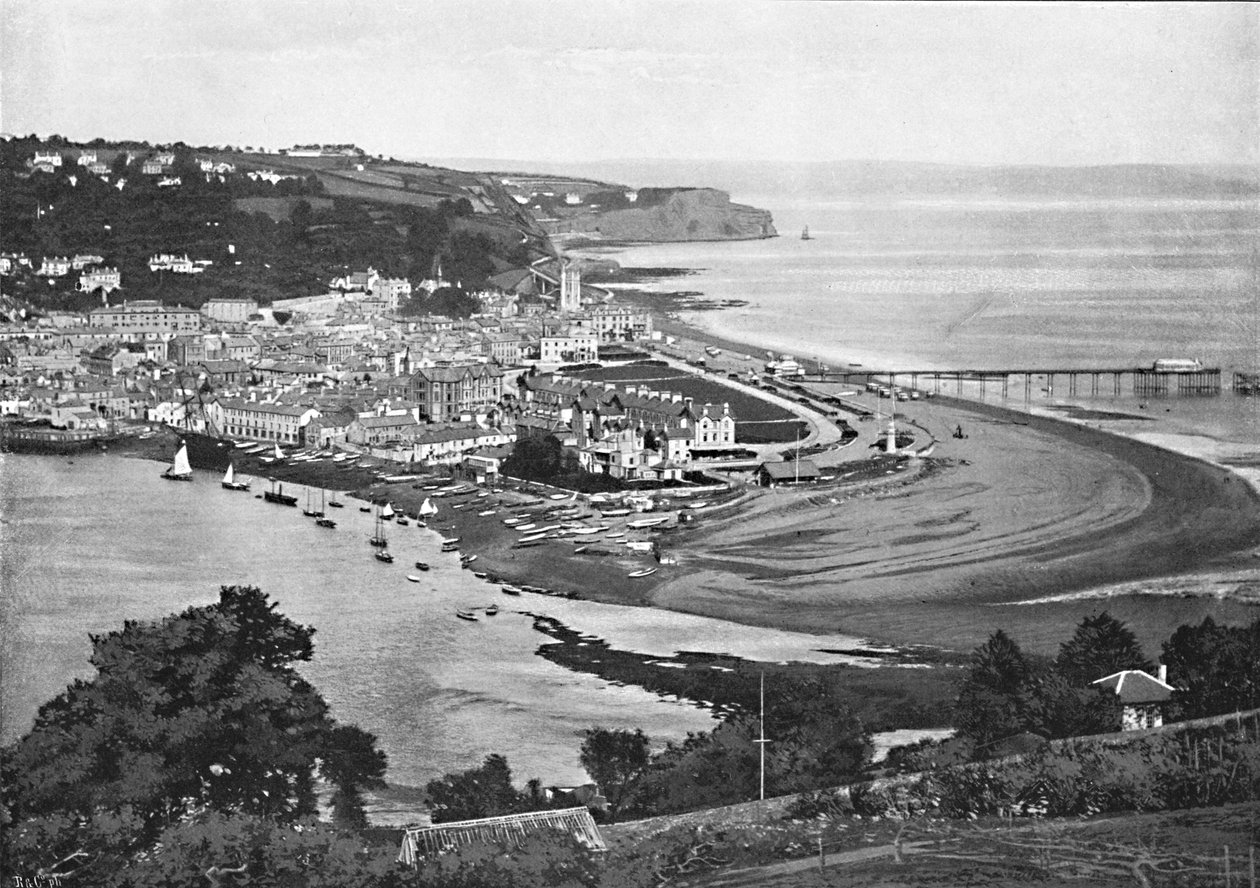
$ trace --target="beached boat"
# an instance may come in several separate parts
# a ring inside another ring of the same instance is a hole
[[[646,568],[632,572],[627,575],[630,578],[640,578],[649,576],[657,572],[658,568],[652,567],[654,568]]]
[[[254,442],[250,441],[242,441],[234,444],[234,448],[241,450],[249,449],[255,447]]]
[[[484,608],[483,610],[486,616],[492,616],[496,615],[499,611],[498,606],[493,604]]]
[[[405,516],[398,516],[395,520],[397,524],[404,526],[409,526],[410,520]]]
[[[374,553],[374,557],[379,561],[386,563],[393,563],[394,559],[393,555],[383,548]]]
[[[467,565],[477,560],[478,555],[470,553],[470,554],[461,555],[460,560],[461,564]]]
[[[336,529],[336,522],[332,519],[325,517],[320,517],[315,520],[316,527],[317,526],[328,529]]]
[[[372,507],[368,506],[361,506],[359,509],[360,512],[366,513],[370,513]]]
[[[485,572],[473,572],[473,576],[478,579],[487,579],[489,575]]]
[[[249,491],[249,482],[235,481],[234,465],[229,461],[229,465],[221,482],[221,487],[224,489],[238,491]]]
[[[668,520],[667,516],[645,519],[628,522],[626,526],[630,529],[644,529],[654,527],[664,523]]]
[[[186,444],[182,442],[175,454],[171,465],[166,471],[162,473],[161,477],[167,480],[192,482],[193,478]]]
[[[477,616],[472,611],[464,610],[458,610],[456,613],[457,618],[467,621],[474,622],[478,621]]]
[[[458,537],[453,537],[449,538],[444,538],[441,540],[441,544],[443,547],[450,546],[456,546],[460,543],[461,539]]]
[[[528,535],[520,538],[517,542],[520,543],[525,543],[543,540],[548,535],[544,532],[542,533],[537,533]]]
[[[274,479],[272,490],[264,492],[263,497],[265,501],[277,504],[293,507],[297,505],[297,497],[284,494],[282,482],[278,487]]]
[[[554,500],[560,500],[569,499],[570,495],[566,494],[559,493],[555,494],[549,495],[549,499]]]
[[[413,583],[417,583],[421,582],[422,578],[413,574],[408,574],[406,578]]]
[[[479,517],[485,517],[492,516],[497,513],[495,509],[489,509],[478,513]]]
[[[421,561],[417,561],[415,564],[415,568],[422,571],[428,571],[431,567],[425,562]]]
[[[810,234],[808,226],[805,226],[802,231],[801,238],[804,241],[808,241],[813,239]]]
[[[575,548],[574,550],[574,554],[581,554],[585,552],[589,549],[589,546],[583,545]]]
[[[508,584],[503,584],[501,587],[503,593],[512,596],[519,596],[522,592],[521,588]]]
[[[628,508],[618,508],[620,509],[601,510],[600,515],[605,518],[626,516],[632,514],[632,510]]]
[[[327,505],[332,508],[343,508],[344,504],[334,499],[329,500]]]

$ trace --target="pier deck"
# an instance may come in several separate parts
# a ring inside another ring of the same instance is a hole
[[[849,368],[830,369],[817,376],[818,381],[877,383],[939,393],[943,384],[980,383],[981,399],[989,384],[1000,385],[1002,397],[1006,397],[1012,384],[1022,384],[1026,395],[1030,394],[1035,380],[1044,380],[1044,388],[1052,396],[1060,383],[1066,386],[1066,395],[1073,396],[1088,391],[1091,396],[1110,394],[1117,397],[1127,393],[1142,397],[1173,395],[1218,395],[1221,391],[1221,371],[1218,367],[1190,370],[1172,370],[1144,368],[1040,368],[932,370]]]

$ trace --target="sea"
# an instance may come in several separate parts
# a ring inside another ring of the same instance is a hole
[[[479,763],[488,753],[505,753],[516,777],[564,785],[585,780],[578,758],[582,731],[592,726],[641,728],[658,743],[713,726],[710,713],[693,705],[562,669],[536,655],[546,638],[532,627],[535,612],[624,648],[663,657],[680,650],[727,652],[756,660],[827,659],[837,639],[737,626],[699,617],[548,598],[507,598],[438,551],[438,534],[413,527],[392,528],[393,567],[375,562],[367,545],[371,520],[348,500],[336,532],[316,528],[298,512],[218,488],[218,477],[200,472],[194,485],[164,482],[155,463],[105,454],[67,458],[0,455],[0,741],[9,742],[29,729],[38,707],[75,679],[91,676],[89,635],[214,601],[220,584],[253,583],[271,594],[285,615],[316,628],[314,659],[301,670],[328,698],[335,717],[375,732],[390,759],[389,780],[411,786]],[[636,163],[595,169],[553,164],[548,170],[642,185],[697,183],[728,189],[735,201],[771,210],[781,237],[757,241],[624,246],[592,252],[628,267],[689,269],[648,285],[731,307],[687,312],[684,319],[725,338],[829,364],[908,369],[1143,366],[1167,357],[1196,358],[1225,370],[1260,370],[1260,206],[1256,201],[1185,197],[1123,200],[1075,196],[852,197],[796,178],[699,165],[687,168]],[[1226,393],[1214,398],[1167,398],[1149,413],[1160,429],[1222,441],[1260,454],[1260,400]],[[502,610],[473,624],[454,618],[456,609],[495,604]],[[417,559],[434,564],[419,584],[406,581],[407,567]],[[1148,407],[1127,395],[1107,405],[1132,412]],[[1045,407],[1062,393],[1038,392]]]

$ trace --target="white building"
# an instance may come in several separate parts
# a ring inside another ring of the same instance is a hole
[[[103,267],[81,272],[76,289],[82,292],[88,293],[93,292],[99,288],[107,294],[121,287],[121,275],[117,268]]]
[[[61,277],[69,274],[71,267],[71,260],[67,257],[44,257],[40,269],[35,273],[39,275],[51,277]]]

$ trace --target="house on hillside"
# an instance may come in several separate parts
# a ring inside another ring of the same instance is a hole
[[[1175,689],[1167,681],[1167,666],[1160,664],[1158,678],[1140,670],[1123,670],[1093,681],[1092,686],[1110,689],[1119,697],[1122,706],[1120,730],[1125,731],[1139,730],[1161,726],[1167,706]]]

